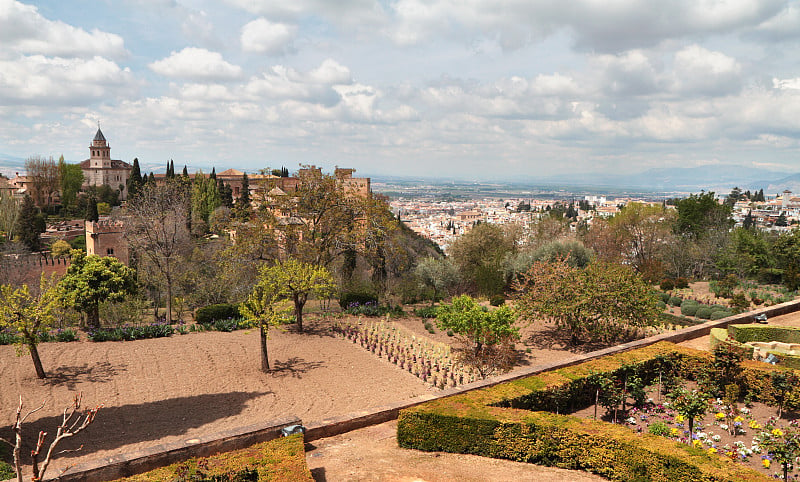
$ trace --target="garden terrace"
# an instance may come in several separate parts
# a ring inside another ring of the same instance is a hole
[[[584,408],[593,403],[594,391],[587,393],[588,379],[598,373],[612,376],[623,370],[632,370],[648,382],[655,380],[661,371],[672,370],[692,380],[703,366],[710,365],[710,354],[663,342],[644,348],[615,354],[576,365],[557,369],[483,389],[436,400],[402,411],[398,421],[398,443],[404,448],[480,455],[592,472],[613,480],[766,480],[765,475],[727,460],[655,435],[637,434],[625,427],[604,422],[553,413]],[[776,367],[746,360],[741,367],[745,388],[755,400],[773,401],[776,395],[767,375]],[[800,396],[800,387],[793,387],[793,396]]]

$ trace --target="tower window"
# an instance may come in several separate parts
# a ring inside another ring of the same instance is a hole
[[[107,255],[111,256],[112,254],[113,256],[114,252],[113,248],[107,248]]]

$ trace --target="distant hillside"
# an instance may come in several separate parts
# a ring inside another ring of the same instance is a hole
[[[800,174],[793,174],[785,172],[733,165],[718,164],[687,168],[653,168],[640,173],[627,175],[591,174],[547,177],[540,180],[549,182],[613,186],[620,188],[641,188],[670,191],[715,191],[719,193],[727,193],[732,187],[737,186],[743,189],[765,189],[765,193],[774,191],[768,187],[786,184],[780,191],[787,188],[794,190],[788,183],[800,183]]]
[[[6,154],[0,153],[0,173],[1,173],[7,176],[14,176],[15,172],[20,172],[24,170],[24,166],[25,160],[17,157]]]

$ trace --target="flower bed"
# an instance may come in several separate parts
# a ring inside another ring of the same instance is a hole
[[[478,379],[477,371],[457,363],[448,345],[418,338],[401,327],[381,321],[363,321],[337,320],[333,328],[340,335],[413,374],[432,386],[443,389],[469,383]]]
[[[641,349],[621,353],[494,386],[433,401],[402,411],[398,423],[398,442],[401,447],[481,455],[593,472],[613,480],[720,480],[766,480],[767,476],[717,453],[709,453],[706,448],[679,443],[664,436],[630,430],[622,425],[540,411],[565,412],[590,408],[598,398],[594,387],[600,377],[618,378],[623,372],[640,379],[645,386],[653,384],[664,373],[671,372],[692,379],[713,361],[708,353],[661,342]],[[738,372],[750,398],[754,400],[774,401],[780,394],[772,381],[774,366],[744,361]],[[800,387],[791,385],[782,396],[800,397]]]
[[[63,329],[59,328],[59,329],[41,333],[39,335],[39,342],[68,342],[77,341],[79,337],[77,331],[69,328]],[[7,328],[0,331],[0,345],[10,345],[16,343],[20,336]]]

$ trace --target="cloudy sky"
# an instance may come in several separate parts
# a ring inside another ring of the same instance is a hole
[[[53,0],[28,3],[0,0],[0,157],[64,156],[70,161],[84,160],[99,120],[116,158],[160,167],[170,157],[179,166],[256,169],[285,166],[293,170],[301,163],[355,168],[364,175],[454,176],[464,178],[519,178],[584,171],[639,172],[651,167],[682,167],[721,163],[797,172],[800,168],[800,1],[768,0],[273,0]]]

